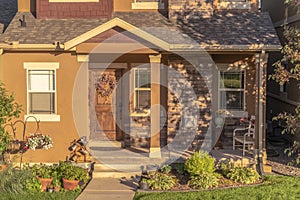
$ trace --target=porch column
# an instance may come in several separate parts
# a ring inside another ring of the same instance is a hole
[[[160,111],[161,113],[160,104],[161,101],[160,96],[160,70],[161,56],[160,54],[158,55],[151,55],[149,56],[150,60],[151,74],[151,102],[150,121],[151,125],[150,132],[150,150],[149,157],[152,158],[161,158],[160,139]]]
[[[256,106],[255,113],[256,117],[255,122],[255,150],[254,155],[257,156],[262,157],[265,161],[266,157],[265,140],[266,132],[265,128],[266,110],[266,67],[268,58],[268,54],[266,54],[264,50],[259,54],[255,54],[257,66],[256,73],[256,83],[257,87],[256,98]]]
[[[3,49],[0,49],[0,81],[4,80],[3,79],[2,75],[3,77],[3,74],[2,69],[3,71],[2,66],[2,59]]]

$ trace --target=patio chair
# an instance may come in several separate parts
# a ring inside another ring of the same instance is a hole
[[[237,145],[236,143],[241,143],[243,146],[243,156],[245,156],[246,146],[247,146],[248,151],[252,145],[253,147],[254,145],[255,139],[254,141],[255,135],[255,126],[254,124],[255,116],[251,116],[250,123],[249,121],[249,126],[244,128],[235,128],[233,132],[233,151]]]

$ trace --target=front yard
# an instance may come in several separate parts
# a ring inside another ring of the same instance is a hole
[[[243,187],[228,189],[222,189],[210,190],[182,192],[137,192],[133,200],[165,200],[169,199],[184,200],[198,199],[205,200],[209,200],[213,199],[218,200],[224,199],[245,200],[243,199],[252,200],[256,199],[271,200],[275,199],[278,200],[295,200],[300,198],[300,178],[297,177],[269,175],[265,176],[265,180],[263,184],[258,186],[251,186]]]

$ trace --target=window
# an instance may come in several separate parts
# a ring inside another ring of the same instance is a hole
[[[150,103],[151,95],[151,91],[150,72],[150,68],[148,67],[140,67],[134,69],[134,111],[137,113],[144,113],[149,111],[151,102]]]
[[[56,114],[56,69],[58,69],[59,65],[58,63],[24,63],[24,67],[27,73],[27,111],[28,115],[32,115],[36,116],[39,120],[44,121],[56,121],[61,119]]]
[[[240,111],[244,110],[245,86],[245,75],[244,71],[220,71],[219,92],[219,107],[223,109],[233,110]]]
[[[135,0],[133,4],[132,2],[132,9],[164,9],[164,2],[163,4],[162,0]]]

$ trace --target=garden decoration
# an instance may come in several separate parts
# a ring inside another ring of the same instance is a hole
[[[70,156],[70,161],[79,162],[91,162],[90,159],[90,154],[87,149],[86,146],[88,142],[87,141],[85,136],[82,137],[77,140],[75,138],[71,143],[71,144],[68,149],[71,151]]]

